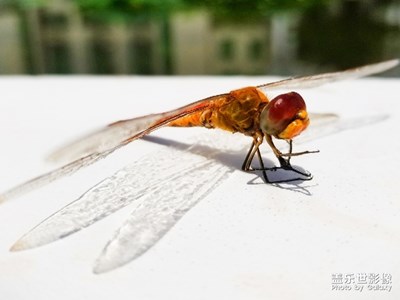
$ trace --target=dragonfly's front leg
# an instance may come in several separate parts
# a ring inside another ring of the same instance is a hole
[[[288,140],[287,142],[289,143],[289,149],[288,153],[281,153],[279,154],[283,157],[288,157],[286,161],[290,164],[290,161],[291,157],[296,156],[298,156],[306,154],[319,153],[319,150],[307,151],[297,152],[293,153],[292,151],[293,149],[292,140]]]
[[[286,156],[274,145],[271,135],[266,135],[266,140],[268,144],[273,151],[275,155],[279,161],[281,168],[285,168],[290,167],[290,155],[288,159],[286,159],[282,156]],[[292,146],[290,142],[290,146],[289,153],[293,152],[292,151]]]
[[[287,153],[282,153],[274,144],[271,136],[270,135],[266,135],[266,140],[269,145],[273,151],[275,155],[279,161],[281,170],[282,169],[286,170],[290,170],[299,174],[306,177],[307,178],[299,178],[291,180],[286,180],[288,181],[299,180],[310,180],[312,179],[312,175],[308,172],[303,172],[296,169],[291,166],[290,161],[291,157],[293,156],[297,156],[310,153],[315,153],[320,151],[307,151],[295,153],[292,152],[293,150],[292,140],[289,140],[289,152]],[[275,168],[275,169],[279,169],[279,168]],[[287,157],[289,158],[284,158]]]

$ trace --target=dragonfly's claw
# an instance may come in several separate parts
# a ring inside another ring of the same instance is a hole
[[[286,159],[283,157],[282,156],[278,156],[278,159],[281,167],[279,168],[286,169],[291,168],[290,159],[290,157]]]

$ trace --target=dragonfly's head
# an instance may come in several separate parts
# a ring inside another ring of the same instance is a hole
[[[282,94],[276,97],[269,102],[262,111],[260,117],[260,122],[261,130],[265,133],[280,139],[291,139],[299,134],[309,126],[309,118],[306,109],[306,105],[302,97],[297,92],[289,92],[291,93]]]

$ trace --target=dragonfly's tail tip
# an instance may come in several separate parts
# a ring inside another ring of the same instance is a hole
[[[103,257],[101,257],[96,260],[92,269],[92,272],[97,275],[106,273],[112,271],[117,268],[121,266],[121,265],[118,264],[114,264],[108,260]]]
[[[92,270],[93,273],[97,275],[105,273],[109,271],[111,270],[109,269],[108,268],[103,266],[102,264],[96,263]]]
[[[392,59],[387,61],[382,62],[383,65],[384,63],[387,67],[387,69],[390,69],[395,67],[399,65],[400,61],[400,59],[398,58],[394,58],[396,59]]]
[[[62,159],[60,159],[60,155],[57,153],[52,153],[48,155],[45,158],[45,162],[54,164],[55,163],[62,162]]]
[[[10,247],[9,251],[12,252],[17,252],[29,249],[33,247],[29,245],[29,244],[25,242],[23,238],[21,238],[21,239],[17,241]]]
[[[20,192],[16,190],[18,189],[11,189],[1,193],[0,194],[0,205],[13,199],[18,197],[22,193],[18,193]]]
[[[18,241],[12,245],[9,250],[11,252],[17,252],[25,249],[25,246],[24,248],[22,243],[19,242],[21,241]]]
[[[8,197],[4,195],[0,195],[0,205],[7,201],[8,199]]]

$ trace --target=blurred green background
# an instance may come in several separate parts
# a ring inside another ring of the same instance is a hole
[[[0,74],[136,74],[155,75],[169,74],[184,75],[195,74],[216,75],[239,74],[252,75],[273,74],[282,75],[314,73],[336,70],[392,58],[400,57],[400,0],[205,0],[40,0],[0,0]],[[387,76],[400,76],[398,68],[385,74]]]

